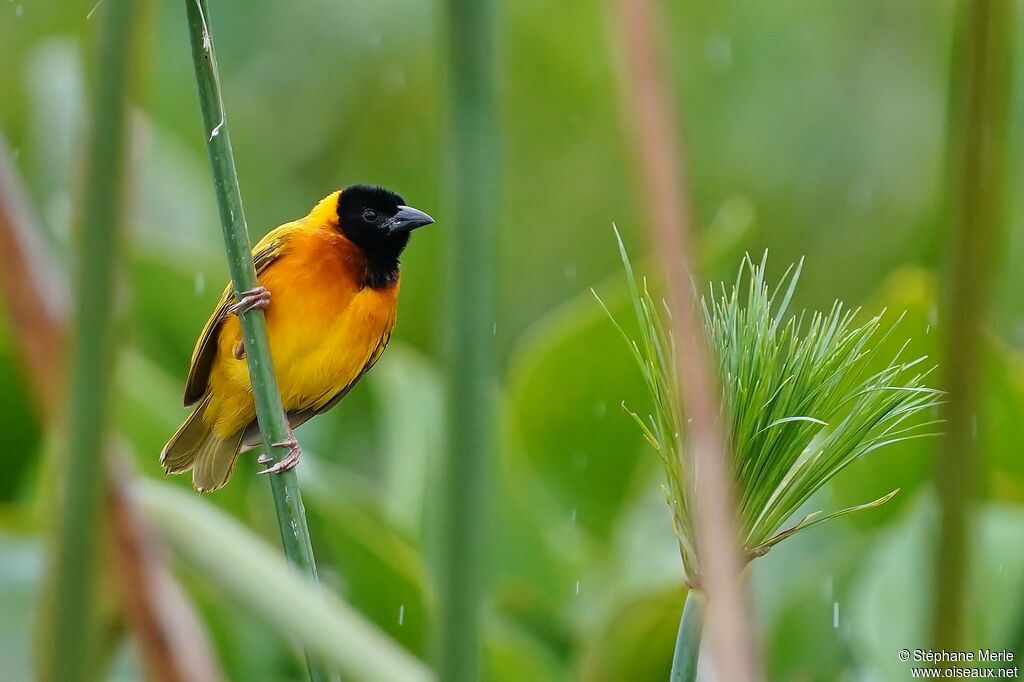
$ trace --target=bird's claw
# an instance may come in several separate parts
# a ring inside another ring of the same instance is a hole
[[[261,285],[254,288],[237,294],[237,302],[227,309],[230,314],[240,315],[254,309],[265,309],[269,306],[271,297],[270,291]]]
[[[279,461],[266,469],[257,473],[261,475],[275,473],[279,473],[290,470],[296,467],[299,462],[301,455],[301,450],[297,441],[294,436],[290,436],[282,441],[271,444],[274,447],[284,447],[288,449],[287,454]],[[264,453],[256,460],[261,464],[268,464],[274,460]]]

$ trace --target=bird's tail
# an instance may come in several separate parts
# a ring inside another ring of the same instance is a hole
[[[244,430],[226,439],[218,437],[203,417],[209,403],[209,395],[202,399],[193,412],[168,442],[161,453],[160,462],[166,474],[180,474],[192,469],[194,487],[201,492],[209,492],[223,487],[229,479],[240,450]]]

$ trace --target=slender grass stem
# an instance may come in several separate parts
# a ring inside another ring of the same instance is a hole
[[[206,0],[186,0],[188,27],[201,109],[230,272],[236,291],[249,290],[258,286],[222,99],[209,13]],[[285,448],[270,445],[288,438],[288,428],[274,372],[263,311],[257,309],[242,313],[241,321],[247,360],[264,449],[277,462],[288,452]],[[269,476],[284,550],[289,561],[317,581],[317,572],[302,501],[295,472],[291,470]],[[327,672],[307,655],[307,663],[310,679],[316,681],[329,679]]]
[[[440,500],[438,569],[440,612],[437,663],[440,680],[471,680],[480,678],[480,611],[484,588],[493,444],[493,325],[494,233],[501,214],[497,206],[499,192],[495,68],[495,13],[493,0],[448,0],[445,8],[448,88],[448,142],[451,186],[450,275],[448,294],[448,419],[448,448]]]
[[[635,159],[640,172],[642,204],[650,210],[649,228],[667,283],[667,303],[671,312],[669,324],[676,343],[672,349],[673,378],[690,426],[685,446],[679,448],[679,470],[701,472],[700,496],[692,480],[683,494],[692,496],[696,540],[701,552],[700,567],[709,600],[712,654],[724,680],[760,680],[762,675],[744,590],[737,578],[743,565],[735,520],[737,500],[729,466],[729,447],[720,416],[719,389],[689,277],[698,261],[692,234],[692,213],[686,157],[682,140],[677,133],[677,119],[660,49],[663,45],[652,0],[615,0],[624,64],[624,108],[629,113]],[[670,436],[678,442],[680,433]]]
[[[694,590],[688,590],[679,626],[670,676],[670,682],[692,682],[696,679],[697,667],[701,643],[702,617],[703,605],[699,603],[700,595]]]
[[[94,621],[94,595],[99,555],[99,516],[102,508],[103,450],[110,409],[111,380],[116,347],[114,298],[121,254],[127,151],[127,99],[139,35],[140,2],[113,0],[104,7],[92,101],[86,175],[78,234],[72,350],[63,482],[64,496],[58,539],[53,653],[53,680],[72,681],[89,678],[96,629]]]

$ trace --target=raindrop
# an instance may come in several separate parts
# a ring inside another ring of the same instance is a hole
[[[839,602],[833,602],[833,628],[838,630],[839,626]]]
[[[86,16],[86,20],[89,20],[100,5],[102,4],[103,0],[98,0],[98,1],[92,8],[88,13]]]
[[[194,275],[194,291],[196,296],[201,296],[205,291],[205,276],[203,272],[197,271]]]
[[[402,604],[399,609],[398,616],[398,625],[401,626],[404,624],[404,604]]]
[[[492,325],[492,335],[496,336],[497,328],[497,324],[495,320]]]
[[[581,591],[580,581],[578,579],[575,584],[575,593],[578,597],[579,596]]]
[[[18,18],[22,17],[23,13],[23,6],[22,4],[18,4],[15,9],[15,13]]]
[[[575,263],[566,264],[564,271],[564,275],[567,280],[571,281],[575,279],[577,274],[577,269]]]
[[[577,520],[577,509],[573,508],[570,513],[570,521],[572,524],[576,524]]]

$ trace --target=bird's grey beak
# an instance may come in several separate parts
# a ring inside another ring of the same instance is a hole
[[[424,212],[409,206],[399,205],[397,214],[388,222],[388,228],[390,233],[405,233],[422,226],[428,225],[434,223],[433,218]]]

